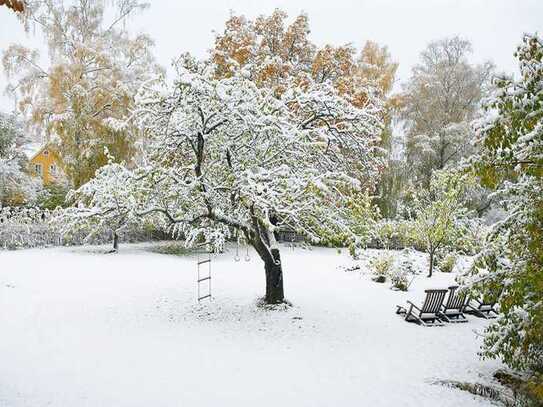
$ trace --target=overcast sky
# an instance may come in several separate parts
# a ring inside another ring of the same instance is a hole
[[[213,30],[221,31],[231,11],[253,17],[262,14],[268,14],[275,8],[279,7],[287,11],[291,17],[303,11],[309,15],[312,39],[319,45],[327,43],[337,44],[352,43],[359,49],[367,39],[388,46],[393,58],[400,64],[398,72],[398,84],[408,79],[411,67],[417,63],[419,54],[430,41],[457,34],[471,41],[474,49],[472,60],[476,62],[492,60],[500,71],[514,73],[516,66],[512,55],[523,34],[527,32],[543,34],[543,0],[307,0],[150,0],[151,6],[144,14],[133,19],[130,24],[137,31],[147,32],[156,42],[155,54],[158,62],[168,67],[172,59],[181,52],[188,51],[200,57],[204,57],[213,40]],[[26,34],[16,17],[4,7],[0,7],[0,50],[15,42],[43,49],[43,45],[39,32]],[[0,110],[7,111],[13,109],[13,102],[3,94],[6,80],[2,70],[0,77]]]

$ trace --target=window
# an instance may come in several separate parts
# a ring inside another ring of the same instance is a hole
[[[36,164],[34,165],[35,173],[38,175],[42,175],[42,165],[40,164]]]
[[[48,156],[49,154],[48,150],[44,150],[43,153],[44,156]]]
[[[56,165],[52,164],[51,164],[49,168],[50,172],[50,173],[54,175],[56,172]]]

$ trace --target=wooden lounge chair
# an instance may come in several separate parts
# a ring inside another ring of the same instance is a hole
[[[492,319],[497,317],[498,311],[494,308],[497,304],[497,300],[490,300],[483,298],[482,300],[471,298],[467,303],[464,312],[478,316],[487,319]]]
[[[409,322],[415,322],[424,326],[440,326],[444,325],[440,321],[438,313],[440,312],[447,290],[443,289],[431,289],[425,290],[426,294],[426,298],[421,308],[418,307],[409,301],[406,302],[410,305],[408,309],[401,306],[397,306],[396,314],[405,315],[405,320]]]
[[[452,286],[447,289],[449,289],[449,295],[446,302],[441,306],[441,310],[438,314],[441,320],[448,322],[466,322],[468,321],[464,314],[464,312],[467,302],[467,292],[457,293],[458,286]]]

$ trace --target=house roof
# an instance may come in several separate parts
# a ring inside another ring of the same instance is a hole
[[[29,161],[33,159],[45,146],[45,144],[37,142],[31,142],[33,143],[28,143],[24,145],[23,145],[21,149],[23,153],[27,158]]]

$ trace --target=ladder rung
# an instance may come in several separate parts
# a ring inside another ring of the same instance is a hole
[[[199,297],[198,300],[199,301],[212,296],[210,295],[212,294],[209,294],[202,297]]]
[[[209,277],[205,277],[197,280],[198,284],[199,283],[206,280],[210,280],[211,278],[211,276],[207,276]]]
[[[198,264],[199,265],[203,264],[208,263],[212,260],[208,259],[207,260],[199,261]]]

